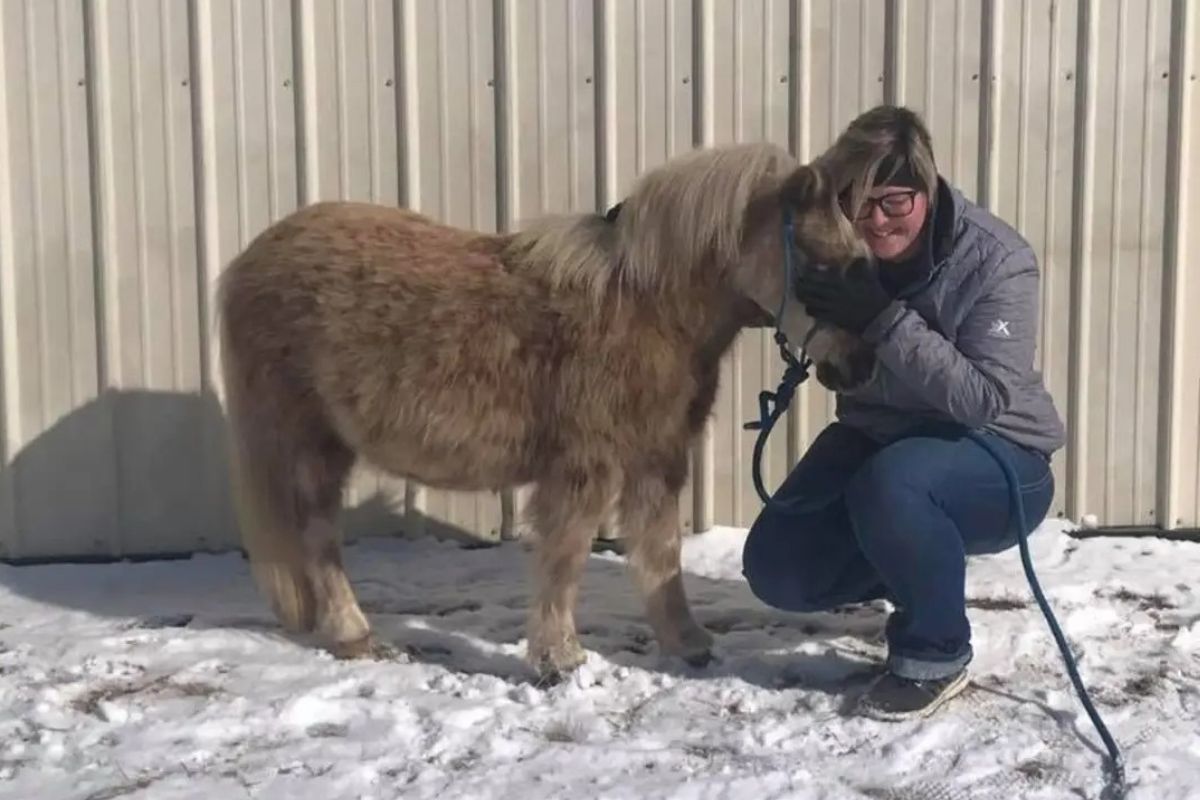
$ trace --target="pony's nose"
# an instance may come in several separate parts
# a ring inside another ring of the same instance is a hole
[[[807,273],[824,273],[834,268],[821,262],[813,261],[809,261],[800,268],[794,271],[791,277],[791,284],[790,289],[792,297],[797,300],[800,300],[800,282]]]

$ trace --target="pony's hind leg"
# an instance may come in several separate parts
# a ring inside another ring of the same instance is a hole
[[[678,518],[678,498],[683,478],[674,479],[674,470],[670,476],[650,474],[631,475],[625,482],[620,501],[621,529],[627,540],[628,563],[642,596],[648,618],[663,654],[680,657],[693,666],[706,666],[711,660],[713,637],[693,618],[684,588],[681,564],[681,533]]]
[[[335,522],[344,484],[356,457],[327,422],[315,391],[308,391],[285,360],[268,369],[265,364],[281,361],[277,352],[253,349],[270,337],[258,337],[259,327],[244,306],[246,288],[229,282],[222,326],[222,370],[226,392],[232,488],[240,533],[255,581],[283,628],[295,634],[316,633],[332,651],[353,654],[368,647],[370,632],[342,567],[339,537]]]
[[[341,551],[341,535],[336,523],[343,487],[353,463],[353,454],[340,442],[329,440],[320,447],[300,457],[296,465],[303,524],[301,536],[305,559],[304,569],[315,600],[315,632],[334,655],[343,658],[360,657],[373,651],[370,626],[359,605],[344,568]]]
[[[535,591],[528,622],[528,658],[544,684],[552,684],[584,662],[587,657],[577,638],[574,613],[582,571],[591,549],[592,537],[603,520],[613,492],[608,469],[598,468],[589,470],[568,468],[539,483],[532,494],[529,507],[537,537],[534,556]]]

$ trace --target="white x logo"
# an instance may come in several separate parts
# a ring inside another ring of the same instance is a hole
[[[993,322],[989,331],[990,334],[996,336],[1010,337],[1011,333],[1009,329],[1009,322],[1004,320],[997,319]]]

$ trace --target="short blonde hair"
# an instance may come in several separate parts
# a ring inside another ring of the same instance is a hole
[[[879,105],[865,112],[853,120],[832,145],[819,159],[833,178],[838,195],[848,202],[848,212],[855,218],[863,205],[866,194],[874,187],[899,179],[900,183],[924,192],[928,196],[931,209],[936,199],[938,174],[929,132],[918,114],[903,106]]]

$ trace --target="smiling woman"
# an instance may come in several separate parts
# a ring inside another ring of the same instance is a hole
[[[838,395],[837,420],[820,434],[775,495],[783,508],[768,505],[752,527],[743,553],[744,571],[752,590],[766,603],[792,611],[813,611],[886,597],[896,607],[887,627],[889,654],[885,670],[864,697],[864,712],[887,720],[929,713],[964,687],[973,651],[964,600],[965,556],[1003,551],[1016,545],[1002,466],[966,434],[982,430],[1000,446],[1019,478],[1029,526],[1040,524],[1055,494],[1050,458],[1064,443],[1064,425],[1034,363],[1038,313],[1038,265],[1030,245],[1006,223],[972,203],[937,172],[930,137],[921,120],[908,109],[883,105],[858,117],[822,158],[834,179],[842,209],[875,257],[846,273],[810,269],[797,281],[796,294],[813,318],[859,337],[874,352],[880,368],[868,384]]]
[[[848,192],[842,194],[842,208],[855,223],[856,228],[878,258],[893,261],[911,258],[920,248],[919,237],[926,219],[929,205],[929,195],[919,187],[910,186],[916,179],[907,167],[902,174],[885,178],[885,183],[871,189],[856,210],[850,205]]]

